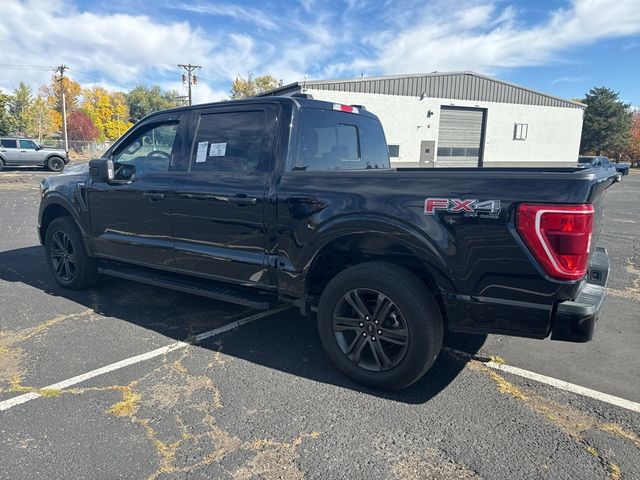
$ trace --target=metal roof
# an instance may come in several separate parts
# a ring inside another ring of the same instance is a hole
[[[375,94],[468,100],[570,108],[585,108],[584,104],[564,99],[473,72],[459,72],[416,74],[375,77],[367,77],[343,80],[320,80],[295,82],[261,94],[260,96],[288,95],[305,89],[338,91]]]

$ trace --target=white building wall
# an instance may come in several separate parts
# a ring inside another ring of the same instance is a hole
[[[345,104],[361,104],[380,118],[385,131],[387,143],[400,145],[400,158],[392,158],[392,162],[419,162],[420,142],[426,140],[436,141],[436,152],[441,106],[455,106],[487,109],[484,154],[484,166],[575,166],[577,161],[584,111],[580,108],[565,108],[433,98],[420,99],[415,97],[318,90],[308,89],[304,91],[311,94],[315,99]],[[513,139],[515,123],[528,123],[528,138],[523,141]]]

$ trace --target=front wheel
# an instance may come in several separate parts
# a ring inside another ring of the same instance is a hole
[[[50,171],[55,172],[59,172],[63,170],[65,165],[65,163],[63,159],[59,157],[55,156],[53,156],[47,160],[47,167]]]
[[[616,176],[616,182],[620,182],[622,179],[623,175],[620,173],[619,172]]]
[[[81,235],[72,218],[68,217],[61,217],[53,220],[46,230],[45,239],[45,250],[49,267],[56,281],[63,287],[76,290],[87,288],[94,285],[98,278],[98,269],[96,260],[87,254]]]
[[[369,387],[387,389],[400,389],[408,386],[420,379],[432,365],[441,349],[443,334],[443,321],[435,299],[425,284],[408,270],[386,262],[368,262],[351,267],[337,275],[326,287],[320,299],[318,315],[318,327],[320,339],[327,354],[340,370],[353,380]]]

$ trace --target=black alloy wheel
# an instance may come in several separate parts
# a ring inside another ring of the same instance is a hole
[[[393,301],[382,293],[372,289],[363,288],[349,291],[342,298],[337,305],[333,316],[333,325],[336,341],[345,355],[362,369],[379,372],[389,370],[399,364],[406,354],[410,339],[407,323],[401,311]]]
[[[50,254],[55,274],[64,282],[72,282],[76,272],[76,257],[74,253],[73,245],[68,235],[62,231],[56,231],[51,238],[53,243],[50,249]]]
[[[94,285],[98,279],[98,267],[96,259],[88,255],[79,229],[71,217],[60,217],[55,219],[48,225],[45,235],[45,251],[49,267],[57,283],[66,288],[75,289],[83,289]]]
[[[441,348],[443,333],[443,320],[436,299],[425,283],[412,272],[400,266],[384,261],[372,261],[349,267],[336,275],[323,290],[318,307],[318,333],[327,355],[340,370],[354,381],[373,388],[396,389],[407,387],[421,378],[434,362]]]

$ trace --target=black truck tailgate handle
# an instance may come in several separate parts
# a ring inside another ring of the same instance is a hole
[[[142,195],[152,201],[164,199],[165,198],[165,194],[164,193],[154,192],[143,192]]]

